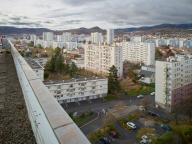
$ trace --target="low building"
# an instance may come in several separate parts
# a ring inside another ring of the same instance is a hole
[[[25,59],[26,61],[34,71],[41,80],[44,81],[44,69],[41,65],[31,58],[27,58]]]
[[[75,65],[79,68],[84,68],[84,58],[77,58],[70,60],[75,63]]]
[[[142,66],[140,71],[139,74],[140,80],[138,81],[148,84],[155,83],[155,67],[153,66]]]
[[[40,66],[44,68],[48,60],[48,58],[35,58],[32,60],[36,61],[39,65],[40,63]]]
[[[53,96],[57,99],[60,104],[64,103],[77,102],[86,100],[90,100],[104,97],[107,95],[108,89],[108,80],[104,78],[90,77],[92,78],[81,78],[68,80],[56,81],[47,81],[43,83],[47,86],[47,87]]]

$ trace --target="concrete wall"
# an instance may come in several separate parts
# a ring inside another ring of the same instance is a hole
[[[41,80],[35,73],[23,58],[18,52],[11,42],[9,40],[9,42],[11,46],[11,51],[14,61],[18,77],[22,90],[26,104],[27,110],[28,110],[28,114],[36,140],[37,144],[91,144],[88,140],[77,126],[72,120],[69,116],[52,96],[49,91],[42,82]]]

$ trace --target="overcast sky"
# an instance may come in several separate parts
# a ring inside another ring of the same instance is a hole
[[[131,27],[135,27],[147,25],[152,25],[166,23],[192,23],[192,0],[0,0],[0,25],[6,26],[29,27],[44,27],[54,29],[68,29],[81,27],[85,27],[89,28],[94,26],[98,26],[102,28],[114,28]]]

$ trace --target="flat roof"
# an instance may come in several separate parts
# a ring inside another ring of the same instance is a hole
[[[82,81],[96,80],[107,80],[107,78],[95,77],[83,77],[79,78],[75,78],[68,80],[54,80],[44,81],[45,86],[46,85],[55,84],[67,83],[74,82],[82,82],[80,81],[84,82]]]
[[[32,69],[43,69],[43,67],[41,65],[31,58],[25,58],[26,62],[29,64]]]

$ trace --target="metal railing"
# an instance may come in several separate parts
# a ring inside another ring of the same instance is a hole
[[[28,116],[30,120],[33,132],[36,139],[37,144],[91,144],[81,131],[69,116],[59,104],[53,97],[50,93],[46,86],[44,85],[39,77],[37,77],[35,73],[20,54],[11,42],[12,41],[7,41],[10,45],[12,57],[13,57],[17,73],[18,78],[21,86],[25,101],[28,112]]]

